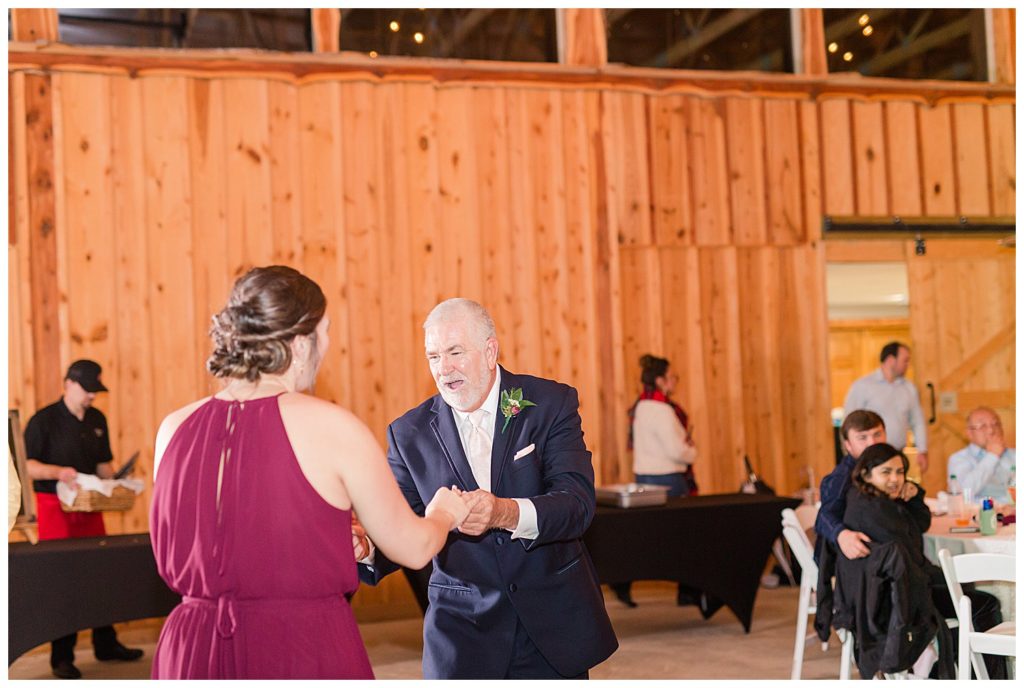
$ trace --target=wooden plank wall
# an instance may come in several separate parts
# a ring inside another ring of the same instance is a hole
[[[679,398],[692,414],[701,455],[696,474],[705,492],[736,490],[745,453],[780,492],[799,488],[808,463],[819,476],[830,465],[829,392],[821,214],[1002,215],[1014,210],[1014,104],[976,98],[962,102],[799,93],[758,96],[726,92],[680,93],[548,83],[458,84],[422,79],[318,78],[303,82],[278,78],[80,72],[72,69],[10,73],[13,223],[10,234],[10,399],[28,414],[58,396],[60,371],[75,357],[101,360],[111,392],[98,402],[110,417],[116,457],[143,449],[142,476],[149,478],[154,428],[165,413],[215,388],[203,371],[210,315],[222,304],[233,279],[252,265],[286,261],[318,280],[328,295],[333,337],[316,393],[352,408],[383,439],[385,423],[433,392],[421,351],[421,321],[436,301],[456,294],[482,300],[496,316],[505,366],[570,381],[580,389],[584,427],[601,483],[629,478],[625,414],[638,389],[638,357],[647,351],[670,358],[682,376]],[[130,514],[109,519],[111,532],[146,530],[147,495]]]

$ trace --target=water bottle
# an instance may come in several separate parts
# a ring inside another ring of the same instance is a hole
[[[966,526],[969,522],[969,517],[967,513],[963,492],[955,474],[950,475],[948,504],[949,514],[954,517],[957,526]]]
[[[1016,500],[1015,497],[1016,479],[1015,466],[1016,465],[1012,466],[1008,483],[1008,490],[1010,497],[1011,501],[1015,504]]]
[[[996,512],[993,506],[993,501],[990,499],[983,499],[982,506],[979,516],[979,521],[980,531],[982,535],[994,535],[997,530],[997,521]]]

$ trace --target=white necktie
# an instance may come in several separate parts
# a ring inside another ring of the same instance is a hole
[[[475,479],[481,489],[489,491],[491,483],[491,441],[488,434],[484,429],[484,424],[489,414],[485,409],[478,409],[469,415],[471,426],[468,441],[469,462]]]

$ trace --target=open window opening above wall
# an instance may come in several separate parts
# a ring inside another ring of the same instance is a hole
[[[637,66],[690,69],[727,70],[749,70],[779,72],[793,72],[793,56],[790,9],[743,8],[739,9],[611,9],[605,10],[608,33],[608,61]]]
[[[854,71],[866,76],[973,81],[987,81],[985,16],[982,9],[824,9],[826,47],[829,73]]]
[[[378,9],[341,9],[340,50],[364,52],[374,57],[380,55],[534,62],[558,62],[556,20],[556,11],[552,9],[508,9],[500,8],[450,9]]]
[[[100,9],[67,8],[57,10],[61,42],[71,44],[140,47],[191,48],[250,48],[282,51],[309,52],[312,44],[310,13],[307,9]]]

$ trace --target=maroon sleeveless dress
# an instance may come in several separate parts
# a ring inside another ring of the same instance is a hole
[[[241,402],[213,398],[192,413],[174,434],[161,461],[151,508],[151,539],[159,572],[170,588],[184,596],[163,625],[151,672],[154,679],[299,679],[374,678],[348,599],[359,585],[351,540],[351,512],[330,506],[307,481],[298,464],[282,423],[277,396]],[[217,488],[222,452],[225,457],[218,508]]]

